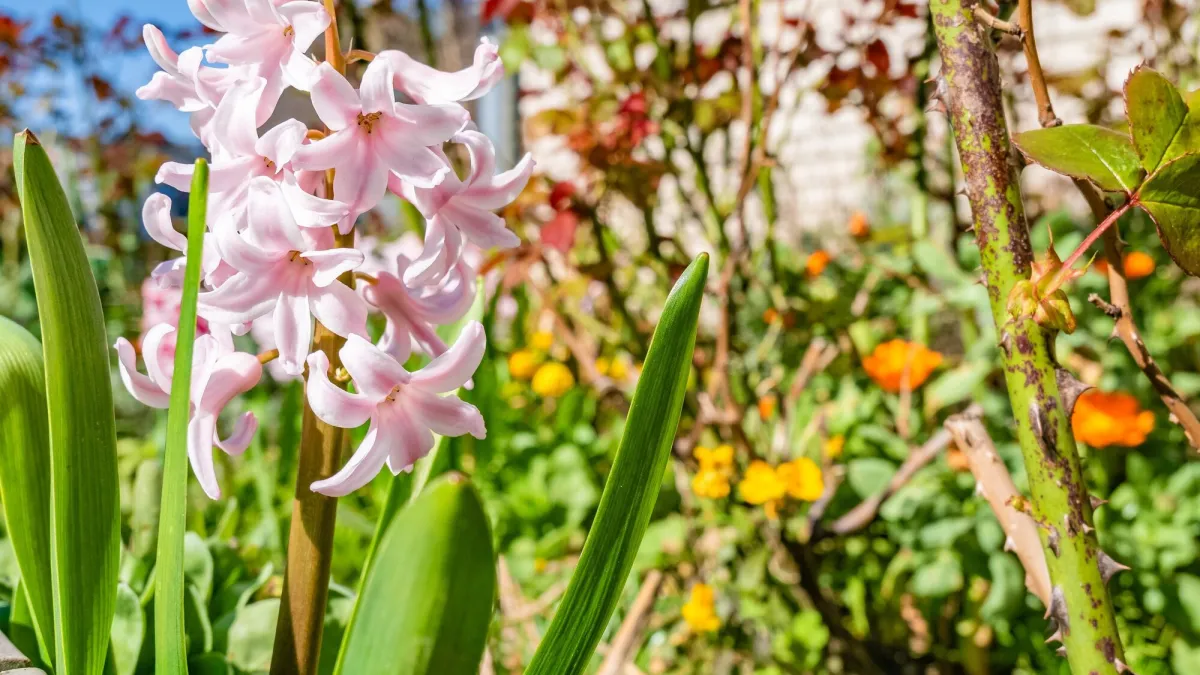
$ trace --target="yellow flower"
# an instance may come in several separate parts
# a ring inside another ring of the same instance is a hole
[[[609,377],[617,381],[623,381],[628,377],[629,369],[625,361],[618,358],[612,360],[609,370]]]
[[[541,351],[547,351],[553,346],[554,342],[553,334],[547,331],[538,331],[531,336],[529,344],[534,349]]]
[[[906,368],[908,372],[908,382],[911,389],[919,387],[942,362],[942,355],[919,344],[899,339],[895,339],[878,345],[868,357],[863,360],[863,366],[869,376],[874,380],[886,391],[895,393],[901,390]]]
[[[598,374],[602,376],[608,376],[612,366],[612,361],[605,357],[599,357],[595,362],[595,367]]]
[[[701,469],[694,477],[692,483],[693,492],[699,497],[711,499],[720,499],[729,495],[730,487],[727,476],[720,471],[708,469]]]
[[[1076,439],[1096,448],[1114,445],[1133,447],[1143,443],[1156,424],[1153,412],[1141,410],[1136,398],[1124,392],[1104,392],[1091,390],[1078,397],[1072,417],[1072,427]]]
[[[720,626],[720,620],[716,615],[714,609],[714,591],[708,584],[698,583],[692,587],[688,602],[684,604],[681,610],[681,614],[691,631],[699,633],[716,631]]]
[[[512,353],[509,357],[508,362],[508,366],[510,374],[513,378],[520,380],[526,380],[532,377],[537,369],[538,359],[537,355],[529,350],[522,349]]]
[[[724,472],[733,470],[733,447],[727,444],[723,444],[711,449],[703,446],[697,446],[693,453],[700,464],[701,470],[706,470]]]
[[[539,574],[544,573],[548,566],[548,561],[545,559],[540,557],[534,558],[534,571]]]
[[[573,387],[575,382],[572,373],[564,364],[556,362],[549,362],[540,366],[534,374],[532,382],[532,388],[538,395],[549,398],[556,398],[563,395]]]
[[[824,455],[831,459],[839,458],[842,453],[845,442],[845,438],[842,434],[837,434],[826,440],[823,447]]]
[[[739,484],[739,492],[742,499],[748,503],[758,505],[771,503],[782,499],[786,492],[786,486],[772,467],[764,461],[756,460],[749,465],[742,480]]]
[[[776,472],[779,479],[785,486],[788,495],[795,499],[806,501],[814,501],[821,497],[824,490],[823,476],[820,467],[809,458],[799,458],[790,462],[784,463],[777,467]]]

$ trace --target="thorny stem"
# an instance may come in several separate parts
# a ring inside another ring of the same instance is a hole
[[[1091,506],[1069,420],[1074,400],[1061,395],[1052,353],[1053,333],[1046,332],[1030,317],[1010,318],[1005,305],[1015,284],[1030,279],[1032,254],[1017,175],[1009,161],[1010,143],[1003,112],[999,66],[987,32],[974,19],[964,0],[931,0],[930,7],[941,52],[950,120],[961,159],[992,311],[1001,340],[1005,377],[1032,494],[1032,516],[1038,527],[1053,585],[1048,616],[1053,618],[1071,669],[1077,675],[1119,675],[1127,670],[1106,578],[1115,569],[1098,545],[1093,527]]]
[[[328,425],[316,417],[306,401],[303,414],[296,483],[287,551],[287,561],[270,671],[272,675],[313,675],[318,671],[333,548],[337,499],[312,492],[311,483],[334,475],[340,463],[347,435],[344,429]],[[345,73],[345,60],[340,45],[334,0],[324,0],[324,5],[332,20],[325,34],[325,52],[329,63],[340,73]],[[317,322],[311,349],[324,351],[335,373],[340,366],[339,351],[345,340]],[[353,247],[353,232],[343,236],[335,231],[336,246]],[[327,197],[332,198],[333,170],[326,172]],[[340,280],[353,288],[355,278],[348,271]]]

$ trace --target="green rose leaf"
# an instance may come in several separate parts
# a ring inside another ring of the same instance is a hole
[[[1093,125],[1068,125],[1021,132],[1013,137],[1015,144],[1029,160],[1057,173],[1090,181],[1105,191],[1132,193],[1140,184],[1143,174],[1140,160],[1129,137],[1119,132]]]
[[[1131,74],[1124,87],[1125,104],[1133,143],[1147,172],[1153,173],[1163,165],[1191,150],[1200,149],[1200,119],[1192,115],[1187,105],[1173,84],[1155,70],[1139,66]]]
[[[1194,187],[1200,183],[1200,154],[1189,154],[1165,164],[1145,181],[1137,196],[1138,203],[1155,221],[1161,241],[1173,260],[1187,273],[1194,276],[1200,276],[1200,194]]]

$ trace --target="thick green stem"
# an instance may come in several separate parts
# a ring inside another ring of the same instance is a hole
[[[968,0],[931,0],[931,11],[943,64],[941,94],[948,109],[963,168],[994,319],[1000,336],[1006,381],[1032,493],[1032,516],[1038,524],[1053,585],[1049,615],[1057,625],[1072,672],[1078,675],[1118,675],[1126,670],[1111,599],[1105,583],[1117,567],[1099,548],[1092,524],[1092,510],[1069,421],[1074,395],[1061,396],[1052,349],[1054,337],[1031,319],[1012,319],[1005,308],[1013,285],[1030,277],[1032,253],[1016,170],[1010,159],[1010,144],[1002,107],[1000,70],[986,30],[974,20]]]

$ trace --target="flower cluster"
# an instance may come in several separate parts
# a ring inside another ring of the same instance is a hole
[[[722,623],[715,612],[715,594],[713,588],[707,584],[697,583],[691,588],[689,599],[681,608],[681,615],[691,631],[698,633],[717,631]]]
[[[821,468],[810,459],[802,457],[773,467],[765,461],[756,460],[748,466],[744,476],[738,487],[741,498],[748,503],[756,505],[763,505],[768,516],[773,519],[777,517],[779,507],[787,496],[797,500],[810,502],[818,500],[824,491],[824,482]]]
[[[942,355],[919,344],[898,339],[894,339],[877,346],[870,355],[863,360],[863,365],[868,375],[886,391],[896,393],[901,390],[907,376],[907,384],[910,389],[915,389],[925,382],[928,377],[942,362]]]
[[[211,155],[207,230],[201,263],[200,332],[194,356],[188,450],[193,471],[210,498],[220,495],[212,454],[214,445],[233,455],[245,449],[257,424],[252,414],[241,416],[228,439],[216,435],[216,420],[231,398],[257,385],[266,361],[280,377],[306,377],[309,406],[327,424],[349,428],[370,422],[369,432],[344,467],[333,476],[313,483],[313,491],[340,496],[367,484],[386,463],[393,473],[408,469],[433,446],[433,434],[484,436],[485,430],[479,411],[452,394],[470,380],[484,353],[485,336],[479,323],[468,323],[451,347],[434,330],[462,319],[475,298],[477,251],[519,243],[495,211],[512,202],[523,189],[534,166],[528,155],[509,171],[497,172],[493,143],[475,128],[462,102],[483,96],[504,74],[496,46],[483,40],[470,67],[451,73],[434,70],[395,50],[372,55],[357,88],[331,62],[317,62],[307,54],[314,41],[332,26],[323,4],[310,0],[188,0],[194,16],[218,36],[213,43],[176,53],[154,25],[144,26],[144,43],[161,70],[137,92],[141,99],[166,101],[190,116],[191,128]],[[411,202],[426,219],[425,238],[419,253],[397,255],[367,274],[367,257],[352,235],[358,217],[380,204],[389,192]],[[122,379],[135,397],[150,406],[168,405],[177,310],[172,305],[139,343],[148,376],[137,372],[135,347],[123,338],[117,341]],[[169,197],[155,193],[146,200],[142,216],[149,235],[172,250],[186,251],[187,239],[172,227]],[[316,130],[293,118],[264,129],[288,87],[307,93],[324,129]],[[315,320],[347,341],[339,354],[354,394],[337,385],[326,353],[311,351]],[[195,166],[169,162],[160,167],[156,180],[187,192]],[[180,287],[186,260],[177,258],[161,265],[151,276],[165,289]],[[259,356],[236,351],[233,337],[249,333],[267,350]],[[454,171],[449,144],[461,145],[471,165],[463,178]],[[368,339],[368,314],[380,313],[387,325],[378,344]],[[415,351],[432,360],[415,373],[402,366]],[[355,275],[368,285],[355,290]]]
[[[715,448],[709,448],[702,446],[697,446],[693,453],[699,464],[699,469],[692,482],[693,492],[699,497],[711,499],[718,499],[726,497],[730,491],[729,480],[733,473],[733,460],[734,452],[731,445],[720,445]]]
[[[1096,390],[1088,390],[1078,397],[1072,416],[1072,427],[1076,439],[1096,448],[1116,445],[1130,447],[1141,445],[1155,426],[1154,412],[1142,410],[1135,396],[1122,392],[1103,392]]]

